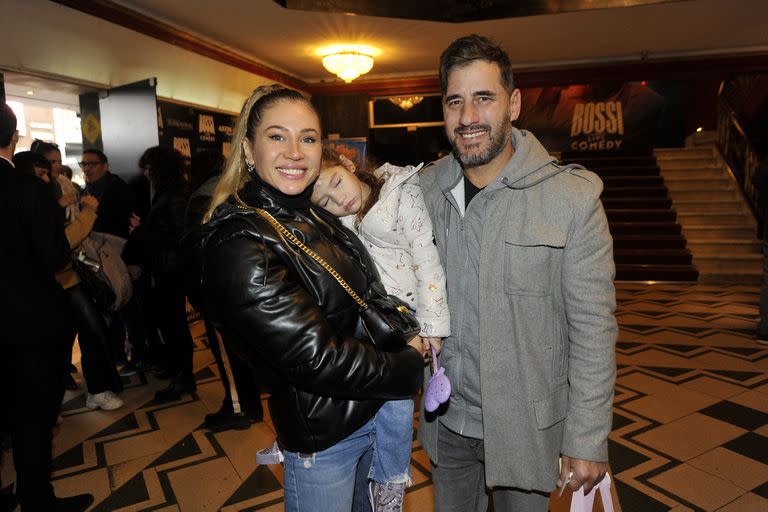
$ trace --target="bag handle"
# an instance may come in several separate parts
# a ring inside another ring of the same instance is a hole
[[[599,484],[595,485],[589,493],[585,496],[583,486],[573,492],[571,503],[570,512],[592,512],[596,491],[599,488],[604,511],[607,512],[614,512],[614,508],[610,491],[611,483],[611,477],[607,472],[605,476]]]
[[[336,270],[319,255],[304,244],[267,211],[263,209],[246,205],[235,193],[235,199],[237,200],[239,208],[254,211],[268,222],[279,235],[301,250],[325,269],[342,287],[362,309],[367,309],[368,305],[348,284]]]

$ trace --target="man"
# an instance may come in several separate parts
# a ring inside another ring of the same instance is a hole
[[[107,156],[101,151],[97,149],[88,149],[83,152],[82,160],[80,163],[86,183],[85,193],[95,196],[99,202],[98,217],[93,231],[107,233],[124,238],[128,237],[131,215],[134,210],[134,200],[133,193],[129,185],[117,175],[110,173]]]
[[[441,360],[454,390],[447,407],[430,416],[423,411],[419,436],[433,464],[436,511],[486,511],[488,489],[493,496],[495,511],[547,511],[548,494],[558,485],[588,491],[607,473],[607,437],[611,427],[616,337],[614,275],[611,238],[599,197],[603,186],[597,176],[579,167],[559,166],[531,133],[511,127],[520,113],[520,91],[514,88],[508,55],[490,40],[473,34],[454,41],[440,57],[440,79],[446,132],[454,152],[430,165],[421,175],[421,183],[432,220],[436,243],[446,269],[453,334],[443,344]]]
[[[89,494],[57,499],[50,483],[52,440],[52,429],[58,413],[61,394],[61,371],[64,349],[60,334],[55,331],[66,323],[66,301],[63,290],[54,277],[54,272],[64,267],[70,256],[69,245],[65,236],[63,215],[45,184],[33,174],[21,172],[14,167],[11,160],[18,137],[15,115],[6,104],[0,102],[0,214],[4,220],[4,243],[0,245],[0,323],[2,330],[0,337],[0,395],[2,426],[11,432],[16,480],[16,495],[22,511],[84,511],[94,500]],[[0,502],[0,507],[11,507],[11,503]]]

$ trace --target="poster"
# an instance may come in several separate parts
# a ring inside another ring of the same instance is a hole
[[[552,151],[569,152],[625,152],[634,153],[650,151],[654,147],[667,147],[676,145],[684,139],[685,119],[685,97],[683,84],[675,82],[616,82],[530,88],[522,88],[522,107],[519,119],[515,124],[519,127],[533,132],[546,148]]]
[[[324,146],[341,154],[350,159],[359,170],[366,167],[367,138],[345,138],[343,139],[327,139],[322,142]]]

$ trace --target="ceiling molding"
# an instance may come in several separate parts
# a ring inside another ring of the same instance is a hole
[[[616,62],[608,62],[597,65],[567,66],[548,69],[523,69],[513,70],[516,83],[523,87],[531,87],[607,81],[650,80],[681,80],[706,77],[720,79],[730,73],[768,72],[768,54],[703,57],[682,59],[652,60],[628,63]],[[349,84],[334,82],[326,84],[309,84],[309,91],[314,95],[328,96],[366,93],[370,96],[384,96],[414,94],[426,94],[439,92],[439,79],[437,75],[371,80],[357,80]]]
[[[277,81],[294,88],[306,91],[310,88],[308,83],[249,58],[236,53],[231,50],[201,38],[195,35],[108,0],[50,0],[53,2],[71,8],[151,37],[231,66]]]

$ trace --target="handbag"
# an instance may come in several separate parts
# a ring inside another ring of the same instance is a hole
[[[109,311],[116,298],[115,294],[109,282],[103,274],[100,263],[90,259],[86,255],[84,251],[80,250],[77,254],[73,254],[72,266],[87,294],[101,312]]]
[[[425,410],[428,412],[434,412],[440,405],[444,403],[450,398],[451,390],[451,385],[449,380],[445,373],[444,367],[438,365],[436,353],[434,347],[430,346],[432,358],[431,370],[432,374],[428,382],[424,395]]]
[[[607,473],[600,483],[593,487],[589,494],[585,495],[582,487],[572,493],[570,512],[592,512],[596,492],[599,488],[604,512],[614,512],[614,507],[611,494],[611,476]]]
[[[374,345],[383,350],[398,350],[404,347],[405,343],[419,333],[421,329],[420,325],[407,304],[396,296],[390,295],[373,297],[365,301],[351,288],[337,271],[319,255],[313,251],[304,244],[268,212],[260,208],[250,207],[239,200],[241,208],[253,210],[268,222],[280,236],[305,253],[324,268],[342,287],[360,307],[359,321],[355,331],[355,337],[359,339],[366,336]]]

